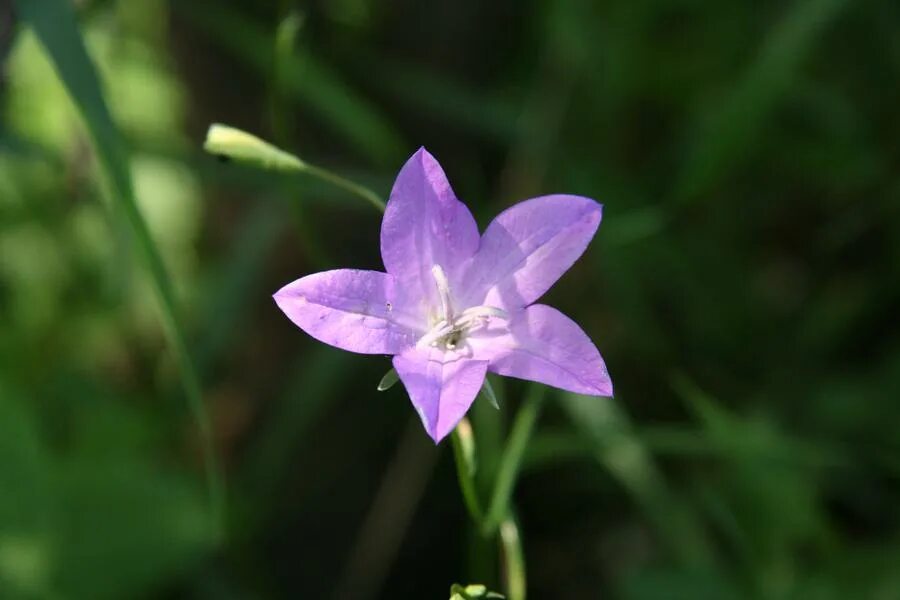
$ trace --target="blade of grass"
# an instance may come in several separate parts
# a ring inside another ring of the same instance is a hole
[[[98,159],[109,180],[115,198],[129,225],[159,301],[162,323],[179,369],[181,382],[200,434],[214,530],[219,537],[224,533],[224,495],[222,478],[214,450],[210,420],[202,399],[200,384],[186,344],[186,338],[176,315],[176,304],[173,289],[161,257],[137,205],[130,174],[128,152],[106,104],[94,65],[88,54],[76,22],[76,17],[71,4],[65,0],[17,0],[16,5],[23,20],[31,26],[53,62],[58,74],[82,115],[94,143]]]

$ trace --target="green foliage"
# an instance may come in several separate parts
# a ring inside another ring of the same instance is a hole
[[[2,445],[0,480],[4,491],[0,505],[0,585],[5,597],[66,597],[123,598],[146,592],[168,578],[190,572],[213,547],[215,539],[201,495],[183,474],[166,472],[147,464],[143,458],[124,452],[98,452],[94,449],[96,429],[70,432],[77,441],[62,456],[40,432],[26,397],[3,385],[0,403],[0,438]],[[119,411],[116,427],[140,426],[141,415],[126,416]],[[115,411],[115,404],[94,401],[91,410]],[[77,427],[88,427],[87,419]]]
[[[463,600],[499,590],[508,598],[776,598],[894,598],[899,588],[900,338],[892,325],[900,297],[900,188],[897,173],[900,8],[892,0],[759,2],[555,0],[541,3],[211,2],[163,0],[19,0],[16,28],[0,6],[0,513],[0,598],[331,598],[337,589],[366,589],[368,597],[442,598],[454,579],[484,582],[450,589]],[[527,383],[493,379],[452,441],[460,471],[456,472],[447,447],[426,486],[404,471],[421,456],[394,456],[410,407],[401,386],[373,389],[389,365],[344,354],[309,341],[276,311],[270,293],[300,274],[348,265],[379,269],[376,208],[403,159],[420,144],[437,155],[481,224],[517,199],[555,192],[585,194],[605,203],[604,222],[592,247],[545,301],[573,316],[601,348],[615,383],[615,400],[548,391],[539,405]],[[211,122],[233,123],[325,169],[288,176],[220,163],[201,151],[204,128]],[[201,438],[183,410],[185,388],[198,414],[209,410],[209,435],[227,468],[230,503],[226,541],[211,526],[202,482]],[[339,581],[353,555],[368,585]],[[370,524],[400,541],[355,542]]]
[[[93,64],[88,56],[77,26],[72,8],[63,0],[30,0],[16,3],[23,18],[33,29],[53,61],[60,77],[83,117],[96,148],[98,158],[110,180],[114,196],[122,210],[151,276],[151,280],[160,302],[163,322],[179,366],[182,383],[189,406],[193,412],[200,430],[211,505],[211,516],[216,527],[223,527],[224,521],[221,477],[212,445],[210,424],[202,398],[200,387],[186,343],[185,335],[176,315],[174,292],[160,254],[139,209],[132,184],[127,150],[109,112]]]

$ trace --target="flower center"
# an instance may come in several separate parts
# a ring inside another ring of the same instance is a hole
[[[428,346],[443,348],[447,350],[455,350],[463,343],[468,332],[484,325],[492,318],[508,319],[507,313],[500,309],[488,306],[478,306],[467,308],[457,315],[453,310],[449,282],[443,269],[438,265],[433,265],[432,272],[438,292],[440,304],[440,312],[437,318],[433,320],[430,330],[418,341],[417,346],[422,347]]]

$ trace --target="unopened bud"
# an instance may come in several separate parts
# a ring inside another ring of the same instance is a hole
[[[267,169],[290,171],[303,171],[306,167],[305,163],[297,157],[251,134],[236,128],[220,124],[213,124],[209,128],[203,149],[212,154],[240,162],[252,163]]]

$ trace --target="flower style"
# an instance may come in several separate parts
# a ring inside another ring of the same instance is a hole
[[[437,160],[422,147],[408,160],[398,175],[386,207],[381,230],[381,254],[387,272],[341,269],[312,274],[286,285],[273,296],[277,304],[294,323],[317,340],[356,353],[393,355],[392,362],[428,434],[439,443],[467,412],[483,384],[487,372],[544,383],[581,394],[612,396],[612,384],[599,351],[577,324],[551,306],[534,304],[583,253],[601,222],[602,206],[591,199],[569,195],[549,195],[524,201],[500,213],[481,236],[470,210],[456,198]]]

